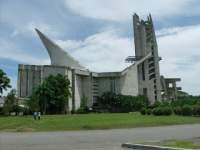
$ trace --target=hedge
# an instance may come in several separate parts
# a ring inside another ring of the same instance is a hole
[[[154,108],[152,111],[153,115],[160,116],[165,115],[163,116],[168,116],[172,114],[172,109],[169,107],[156,107],[158,108]]]

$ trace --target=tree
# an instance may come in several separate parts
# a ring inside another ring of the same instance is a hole
[[[7,76],[5,72],[1,69],[0,70],[0,95],[3,94],[3,90],[7,90],[7,88],[11,88],[10,81],[10,80]]]
[[[71,95],[70,88],[70,82],[67,77],[60,74],[58,74],[55,76],[51,75],[45,79],[43,83],[36,89],[31,97],[29,104],[29,106],[32,110],[34,109],[38,109],[43,112],[43,114],[49,113],[48,114],[62,113],[66,113],[66,112],[68,108],[68,100]]]
[[[27,105],[28,105],[31,112],[39,111],[39,99],[37,95],[36,94],[32,94],[29,101],[28,99],[27,101]]]
[[[3,109],[3,111],[5,114],[9,114],[9,113],[14,111],[17,112],[18,112],[18,102],[16,96],[16,90],[14,89],[12,89],[8,94],[6,97]]]

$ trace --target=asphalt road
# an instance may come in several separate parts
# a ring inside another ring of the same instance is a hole
[[[188,139],[193,138],[200,137],[200,123],[195,125],[179,125],[175,126],[155,127],[140,128],[126,129],[102,130],[78,131],[53,132],[36,132],[18,133],[0,132],[0,150],[121,150],[121,144],[127,142],[131,143],[148,142],[153,142],[172,139]]]

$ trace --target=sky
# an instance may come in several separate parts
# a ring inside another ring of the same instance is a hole
[[[183,80],[178,84],[185,91],[194,95],[200,95],[200,84],[199,80],[200,70],[200,0],[167,0],[163,1],[159,0],[57,0],[53,1],[45,0],[0,0],[0,68],[4,70],[11,79],[12,88],[17,88],[17,74],[18,64],[28,64],[47,65],[51,63],[47,52],[33,28],[37,28],[64,49],[82,64],[92,71],[100,72],[113,71],[119,71],[131,64],[126,64],[124,60],[127,56],[134,55],[134,44],[132,16],[136,12],[141,18],[145,19],[150,12],[154,22],[157,39],[159,54],[162,58],[160,62],[160,73],[166,77],[179,77]]]

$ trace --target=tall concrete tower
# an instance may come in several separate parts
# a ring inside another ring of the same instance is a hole
[[[158,55],[158,50],[155,33],[152,19],[150,14],[147,18],[147,20],[141,20],[137,14],[134,14],[133,19],[134,36],[135,48],[135,61],[139,60],[144,57],[150,53],[151,53],[151,57],[146,60],[138,66],[138,74],[139,94],[144,95],[146,95],[149,99],[150,103],[152,104],[156,101],[160,101],[161,99],[161,88],[160,77],[159,64],[160,58]]]

